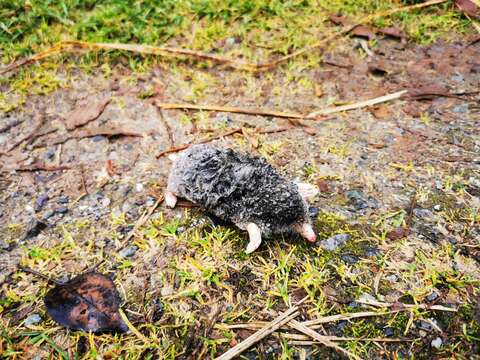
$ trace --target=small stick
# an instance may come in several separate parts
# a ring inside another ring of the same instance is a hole
[[[321,335],[325,338],[331,341],[367,341],[390,342],[397,342],[410,341],[414,341],[417,339],[395,338],[377,338],[355,337],[341,337],[326,335]],[[278,333],[281,337],[289,340],[298,341],[303,341],[311,339],[309,336],[300,334],[290,333]],[[318,343],[317,341],[313,341],[313,343]]]
[[[16,168],[10,169],[5,169],[5,171],[9,171],[14,170],[19,172],[23,172],[44,171],[54,171],[67,170],[72,169],[72,166],[66,165],[48,165],[40,163],[34,163],[36,164],[28,165],[22,165]]]
[[[433,310],[451,312],[456,312],[459,310],[455,308],[451,308],[440,305],[416,304],[418,305],[408,304],[402,304],[398,305],[406,309],[414,309]],[[380,307],[390,307],[397,306],[397,304],[391,303],[380,302],[375,300],[367,300],[357,299],[356,302],[367,305],[375,306]]]
[[[295,317],[299,315],[299,305],[303,303],[308,297],[305,297],[296,305],[292,307],[283,313],[274,320],[261,329],[257,332],[253,334],[243,341],[235,346],[219,357],[215,360],[229,360],[239,355],[251,346],[278,329],[283,325],[294,319]]]
[[[361,358],[345,349],[342,348],[334,343],[326,337],[319,334],[315,331],[293,319],[287,324],[291,327],[311,337],[319,342],[325,346],[333,348],[339,352],[346,354],[350,358],[357,359],[355,360],[360,360]]]
[[[400,98],[403,95],[407,93],[407,90],[402,90],[400,91],[375,98],[358,102],[351,104],[340,106],[322,109],[311,113],[306,116],[306,118],[315,118],[320,115],[325,115],[340,112],[352,110],[370,106]]]
[[[237,107],[214,105],[199,105],[184,103],[161,103],[157,102],[156,105],[161,108],[166,110],[171,109],[185,109],[207,111],[213,111],[235,113],[249,114],[251,115],[268,116],[280,118],[285,118],[304,119],[305,115],[294,113],[277,111],[273,110],[241,108]]]

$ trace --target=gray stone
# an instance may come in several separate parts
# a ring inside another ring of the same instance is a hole
[[[338,234],[320,242],[320,246],[325,249],[331,251],[335,250],[340,247],[344,245],[349,239],[350,241],[351,235],[349,234]]]
[[[26,326],[28,326],[40,323],[42,320],[41,316],[38,314],[32,314],[25,319],[24,324]]]
[[[433,340],[432,339],[431,346],[437,349],[440,349],[442,346],[443,342],[441,338],[439,337],[438,337]]]
[[[134,256],[138,249],[138,247],[134,245],[130,246],[129,246],[123,249],[119,252],[119,257],[124,258],[126,258]]]

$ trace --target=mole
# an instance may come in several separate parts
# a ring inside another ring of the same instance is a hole
[[[316,238],[308,212],[307,199],[317,194],[318,190],[315,186],[304,183],[296,183],[283,178],[265,158],[207,144],[198,144],[188,148],[174,158],[165,193],[166,206],[174,208],[178,197],[194,203],[222,220],[232,223],[249,234],[249,241],[245,253],[251,253],[259,247],[263,237],[270,237],[275,234],[290,233],[298,233],[312,243]]]

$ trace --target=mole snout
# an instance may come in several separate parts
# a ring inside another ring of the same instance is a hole
[[[260,246],[263,237],[269,237],[275,234],[290,233],[294,232],[299,234],[310,242],[314,242],[316,238],[308,212],[307,199],[318,194],[318,189],[310,184],[302,183],[295,183],[284,178],[264,158],[224,148],[204,144],[191,146],[181,153],[173,162],[169,176],[165,199],[167,206],[174,207],[179,196],[198,205],[208,212],[225,221],[231,222],[241,229],[248,232],[250,241],[245,252],[250,253]]]

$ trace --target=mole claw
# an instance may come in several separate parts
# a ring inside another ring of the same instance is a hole
[[[176,204],[177,200],[177,199],[176,195],[172,192],[170,191],[166,191],[165,194],[165,202],[167,206],[167,207],[174,208]]]

